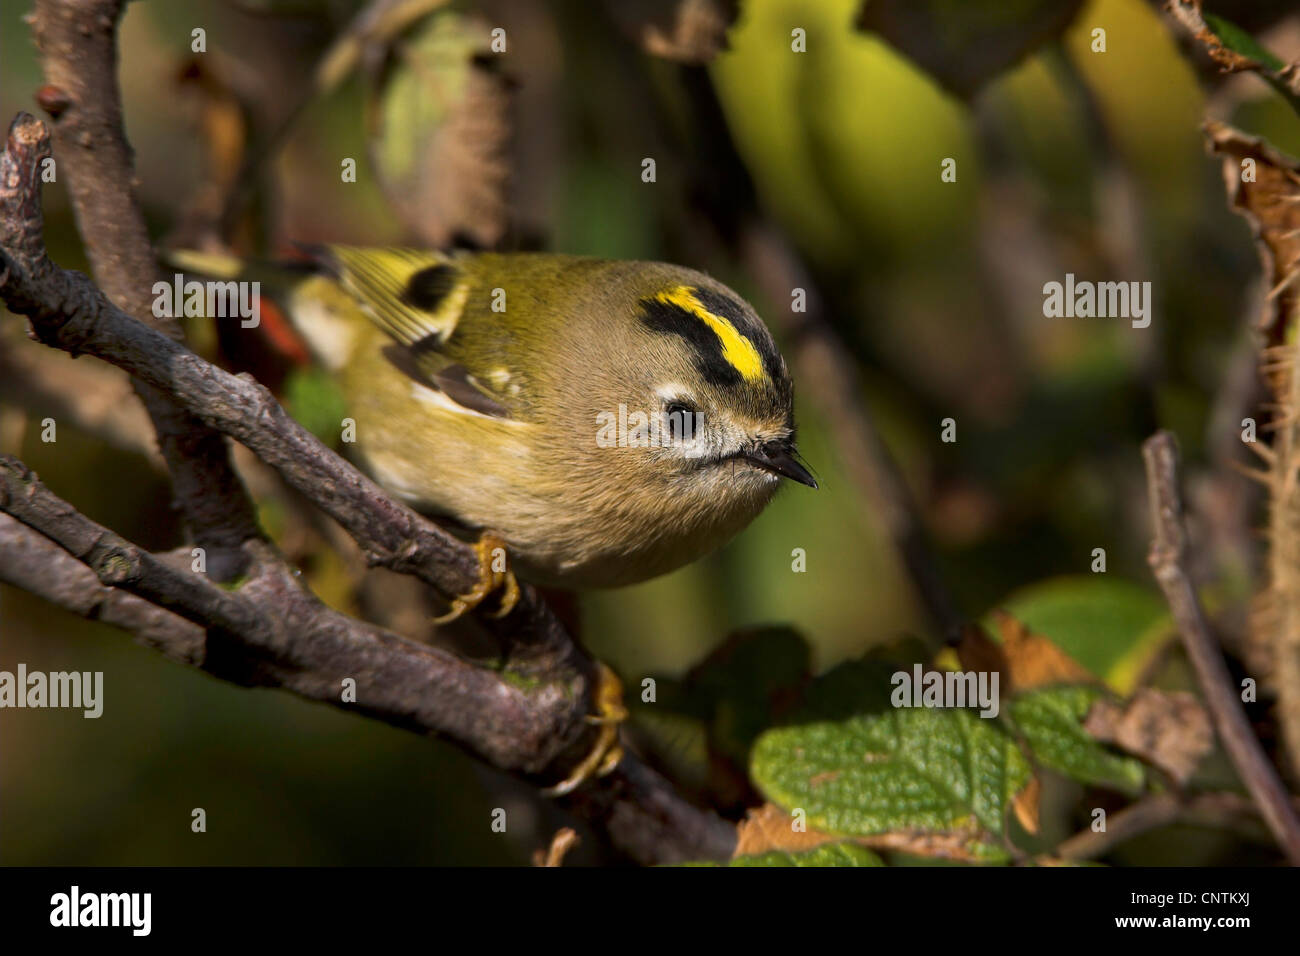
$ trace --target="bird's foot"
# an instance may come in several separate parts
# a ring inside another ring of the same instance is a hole
[[[623,751],[619,736],[619,726],[629,715],[623,701],[623,684],[611,669],[601,662],[596,662],[596,683],[591,697],[598,713],[586,716],[589,723],[600,725],[600,732],[595,745],[579,765],[561,782],[542,791],[544,795],[555,797],[567,795],[587,780],[609,774],[623,758]]]
[[[478,606],[493,593],[501,591],[498,608],[492,613],[493,617],[502,618],[509,614],[519,600],[520,588],[514,574],[508,567],[505,542],[493,532],[484,532],[473,546],[478,559],[479,581],[470,591],[453,599],[448,612],[434,619],[434,624],[441,626],[450,623]]]

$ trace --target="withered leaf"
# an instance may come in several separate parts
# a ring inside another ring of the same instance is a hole
[[[1002,638],[1001,643],[994,642],[979,626],[969,625],[964,630],[956,652],[962,664],[968,670],[998,672],[1001,693],[1009,695],[1034,688],[1056,684],[1095,682],[1095,677],[1046,637],[1031,633],[1025,625],[1005,611],[1000,609],[992,612]]]
[[[843,840],[843,837],[815,830],[795,830],[792,825],[793,815],[772,803],[766,803],[759,807],[749,810],[745,819],[737,824],[737,845],[734,856],[752,855],[777,850],[796,852],[807,850],[827,842]]]
[[[1212,745],[1213,735],[1211,721],[1205,709],[1193,695],[1183,692],[1166,692],[1145,688],[1138,691],[1129,702],[1121,704],[1102,698],[1093,705],[1084,722],[1084,729],[1098,740],[1114,745],[1143,759],[1166,772],[1181,785],[1186,783]]]
[[[1264,274],[1271,290],[1257,326],[1267,346],[1278,346],[1288,340],[1286,321],[1300,306],[1300,163],[1283,155],[1264,141],[1219,122],[1207,122],[1204,127],[1211,150],[1223,157],[1223,178],[1232,207],[1250,223],[1263,264]],[[1253,182],[1243,180],[1243,160],[1253,160]]]
[[[766,803],[760,807],[749,810],[746,818],[737,825],[738,840],[734,856],[739,857],[774,851],[802,852],[830,842],[850,842],[876,850],[891,850],[918,856],[962,862],[979,863],[989,862],[987,854],[980,852],[980,848],[988,845],[991,837],[977,828],[947,832],[921,831],[897,831],[862,837],[849,837],[811,829],[800,831],[792,830],[792,814],[771,803]],[[1036,824],[1038,789],[1034,780],[1016,799],[1016,812],[1023,825],[1022,808]]]
[[[500,65],[500,55],[492,52],[487,25],[451,11],[439,11],[394,40],[385,57],[370,67],[368,109],[369,149],[383,189],[395,211],[413,233],[427,245],[446,246],[464,238],[483,248],[496,244],[508,229],[508,205],[511,84]]]
[[[1018,821],[1028,834],[1037,834],[1039,829],[1041,784],[1039,778],[1033,776],[1026,787],[1014,795],[1012,799],[1012,809]]]
[[[726,33],[738,16],[738,0],[608,0],[606,6],[617,25],[647,52],[655,56],[686,63],[696,64],[708,62],[718,53],[728,48]]]

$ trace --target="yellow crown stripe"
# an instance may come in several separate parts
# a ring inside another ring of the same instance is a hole
[[[739,372],[743,379],[750,381],[760,381],[764,379],[765,373],[761,357],[752,342],[740,333],[730,321],[706,309],[694,295],[694,288],[687,286],[679,286],[656,295],[658,301],[675,306],[700,319],[717,335],[722,345],[722,357]]]

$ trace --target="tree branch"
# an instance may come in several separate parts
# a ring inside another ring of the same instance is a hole
[[[525,586],[517,607],[502,621],[481,613],[476,619],[511,648],[508,668],[532,676],[525,691],[508,673],[480,667],[333,611],[318,602],[260,537],[243,537],[238,551],[247,575],[234,593],[191,580],[90,521],[34,484],[26,468],[10,464],[3,507],[92,565],[101,579],[148,598],[157,615],[148,618],[135,604],[117,605],[118,621],[178,658],[238,684],[274,686],[416,731],[441,734],[489,763],[540,783],[562,776],[586,755],[598,731],[586,721],[593,666],[534,588]],[[40,122],[22,113],[13,122],[0,163],[0,297],[12,311],[29,317],[35,338],[74,354],[91,353],[121,367],[198,421],[243,443],[348,531],[373,562],[419,577],[447,596],[465,592],[478,578],[478,559],[470,547],[386,494],[290,418],[266,389],[247,376],[232,376],[115,307],[85,276],[56,267],[44,253],[37,170],[49,151],[49,136]],[[629,754],[615,771],[571,798],[570,804],[608,832],[614,844],[641,862],[727,857],[735,836],[726,822],[683,801],[666,780]],[[3,559],[3,575],[84,614],[96,614],[109,600],[71,602],[65,588],[40,586]],[[202,649],[194,646],[194,633],[163,606],[203,625]],[[356,679],[356,704],[342,702],[342,680]]]
[[[74,354],[89,353],[109,361],[161,392],[201,422],[240,441],[349,532],[366,553],[368,561],[420,577],[448,598],[469,591],[478,580],[478,558],[468,545],[404,505],[393,501],[378,487],[288,416],[268,390],[245,375],[236,376],[212,365],[169,338],[139,323],[110,303],[84,275],[55,267],[46,257],[40,241],[41,219],[35,172],[48,152],[48,138],[40,121],[21,113],[11,126],[8,148],[0,158],[0,222],[10,221],[9,210],[16,209],[26,226],[0,247],[0,293],[12,311],[30,318],[34,335],[43,342]],[[512,665],[543,670],[588,664],[556,617],[534,589],[525,585],[519,602],[506,620],[480,614],[479,621],[512,649]],[[24,249],[22,263],[9,250]]]
[[[0,456],[0,509],[45,536],[92,570],[102,585],[123,589],[206,627],[217,627],[235,633],[255,635],[260,642],[270,641],[269,623],[250,602],[209,582],[203,575],[178,570],[87,518],[45,488],[27,467],[11,456]]]
[[[1177,445],[1171,432],[1159,431],[1143,444],[1154,536],[1148,561],[1169,605],[1221,739],[1241,779],[1261,809],[1261,814],[1292,864],[1300,866],[1300,819],[1291,805],[1287,792],[1251,728],[1185,566],[1188,547],[1179,482]]]
[[[558,679],[525,688],[501,671],[472,664],[438,648],[421,645],[328,608],[307,591],[263,542],[249,543],[249,576],[231,593],[144,551],[91,521],[42,486],[20,462],[6,458],[0,464],[0,581],[21,587],[75,613],[133,631],[143,643],[178,661],[239,685],[281,687],[306,698],[421,733],[439,735],[494,766],[539,782],[553,780],[556,766],[586,729],[587,706],[579,685]],[[615,846],[646,864],[729,856],[734,831],[724,821],[683,801],[665,779],[629,754],[612,774],[570,798],[570,805],[607,833]],[[355,680],[355,697],[344,699],[344,679]]]
[[[0,510],[40,533],[92,571],[102,585],[126,591],[193,622],[204,630],[203,646],[192,662],[220,677],[248,686],[282,686],[304,696],[420,731],[441,733],[502,769],[528,774],[541,773],[558,756],[586,713],[582,697],[558,681],[538,692],[526,693],[499,672],[463,661],[439,649],[422,646],[331,610],[299,586],[292,575],[265,545],[253,545],[249,557],[250,576],[233,592],[210,583],[202,574],[178,569],[85,517],[42,485],[19,461],[0,458]],[[343,679],[356,680],[355,706],[344,701]]]
[[[204,652],[204,630],[173,613],[123,591],[103,586],[90,569],[38,532],[5,514],[0,514],[0,581],[21,589],[84,618],[101,621],[133,633],[140,642],[179,663],[191,666],[201,666]]]
[[[109,298],[122,309],[176,342],[183,336],[175,320],[153,316],[151,288],[159,276],[145,223],[132,186],[135,180],[131,150],[124,133],[116,67],[116,31],[123,7],[121,0],[39,0],[30,19],[43,62],[47,83],[39,98],[54,120],[60,175],[67,181],[79,227],[97,280]],[[200,423],[151,385],[137,382],[135,387],[149,413],[172,478],[175,499],[196,542],[210,551],[213,574],[222,580],[237,575],[241,542],[260,535],[253,505],[232,466],[223,437]],[[33,259],[38,248],[25,243],[16,247],[20,261]],[[39,218],[39,204],[32,211]]]

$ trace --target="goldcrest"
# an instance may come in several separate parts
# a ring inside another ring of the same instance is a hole
[[[674,265],[545,254],[441,253],[422,249],[311,246],[314,272],[286,270],[275,277],[214,255],[175,253],[170,261],[211,275],[265,279],[318,360],[336,375],[347,403],[363,467],[386,489],[418,510],[496,536],[506,544],[512,568],[521,577],[549,587],[588,588],[628,585],[672,571],[721,546],[751,522],[771,500],[782,478],[818,487],[796,453],[791,380],[772,337],[753,309],[727,287],[698,272]]]

